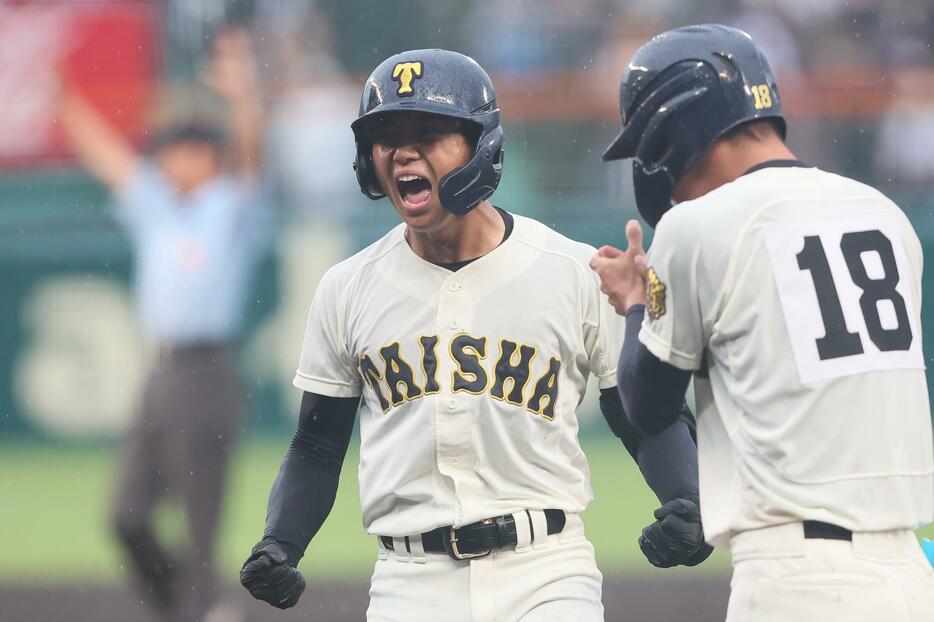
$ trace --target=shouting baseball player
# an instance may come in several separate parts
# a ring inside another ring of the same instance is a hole
[[[375,69],[364,87],[359,117],[352,125],[358,148],[355,168],[362,191],[374,200],[387,195],[403,222],[374,244],[327,272],[312,302],[295,386],[304,391],[298,429],[270,495],[265,533],[241,571],[241,581],[255,597],[282,608],[295,605],[305,585],[296,565],[331,509],[358,406],[361,419],[359,478],[364,527],[379,542],[367,616],[370,621],[602,620],[601,577],[579,515],[591,499],[588,465],[578,443],[576,414],[590,373],[600,379],[602,410],[664,505],[639,542],[654,565],[696,564],[708,556],[697,509],[696,450],[686,414],[673,419],[661,435],[648,440],[627,423],[616,389],[616,360],[624,324],[609,305],[587,263],[595,249],[566,238],[535,221],[493,207],[488,200],[500,180],[503,162],[503,132],[493,86],[486,72],[471,58],[446,50],[416,50],[392,56]]]
[[[603,159],[631,158],[638,211],[657,230],[648,256],[642,249],[642,232],[636,220],[627,224],[628,250],[604,247],[592,262],[615,309],[626,316],[626,335],[617,374],[623,403],[632,423],[648,433],[662,429],[678,418],[680,399],[673,399],[695,378],[703,527],[710,542],[731,550],[734,569],[728,621],[799,622],[806,620],[844,620],[848,622],[917,622],[934,620],[934,576],[911,529],[934,519],[934,450],[923,358],[920,315],[922,254],[918,238],[901,210],[873,187],[800,163],[784,143],[786,127],[775,79],[762,53],[746,33],[717,24],[679,28],[655,37],[636,52],[622,78],[619,99],[624,128]]]

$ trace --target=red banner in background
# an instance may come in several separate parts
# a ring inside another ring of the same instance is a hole
[[[65,79],[77,88],[117,127],[136,143],[143,137],[156,84],[158,23],[152,6],[140,3],[50,4],[39,2],[0,7],[0,170],[35,168],[61,164],[70,160],[70,152],[57,124],[59,82]]]

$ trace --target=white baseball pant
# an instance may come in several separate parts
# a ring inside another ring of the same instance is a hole
[[[602,576],[596,565],[593,546],[586,538],[580,515],[569,514],[562,533],[542,536],[546,532],[544,513],[530,510],[536,534],[533,542],[524,511],[517,518],[518,544],[515,550],[505,549],[474,560],[457,561],[444,553],[423,553],[420,536],[409,536],[411,553],[406,553],[401,539],[395,540],[400,545],[389,551],[381,545],[371,582],[367,622],[550,622],[603,622]]]
[[[914,534],[909,530],[853,533],[852,540],[806,539],[802,523],[794,522],[773,527],[742,532],[732,537],[730,544],[734,570],[726,622],[805,622],[821,620],[844,622],[931,622],[934,618],[934,570],[925,558]]]

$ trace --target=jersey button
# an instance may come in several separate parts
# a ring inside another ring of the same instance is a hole
[[[458,404],[457,400],[451,399],[447,401],[447,405],[448,409],[453,411],[457,408]]]
[[[460,326],[457,320],[450,320],[449,325],[450,329],[455,330],[457,330]]]
[[[454,292],[458,291],[461,287],[458,282],[450,281],[448,285],[448,289],[452,292]]]

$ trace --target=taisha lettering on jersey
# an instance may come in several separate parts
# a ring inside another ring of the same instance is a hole
[[[489,348],[487,338],[463,333],[452,336],[446,348],[440,347],[437,335],[421,336],[418,340],[420,353],[403,353],[398,341],[382,346],[374,355],[367,353],[360,357],[359,368],[361,376],[376,396],[384,413],[406,402],[441,392],[444,379],[439,377],[438,356],[447,354],[454,364],[447,388],[453,393],[464,392],[474,394],[488,393],[493,398],[525,409],[550,421],[555,417],[554,407],[558,396],[558,380],[561,364],[559,357],[550,356],[544,369],[537,369],[534,363],[537,352],[536,347],[505,339],[499,341],[498,347]],[[414,354],[419,360],[413,365]]]

